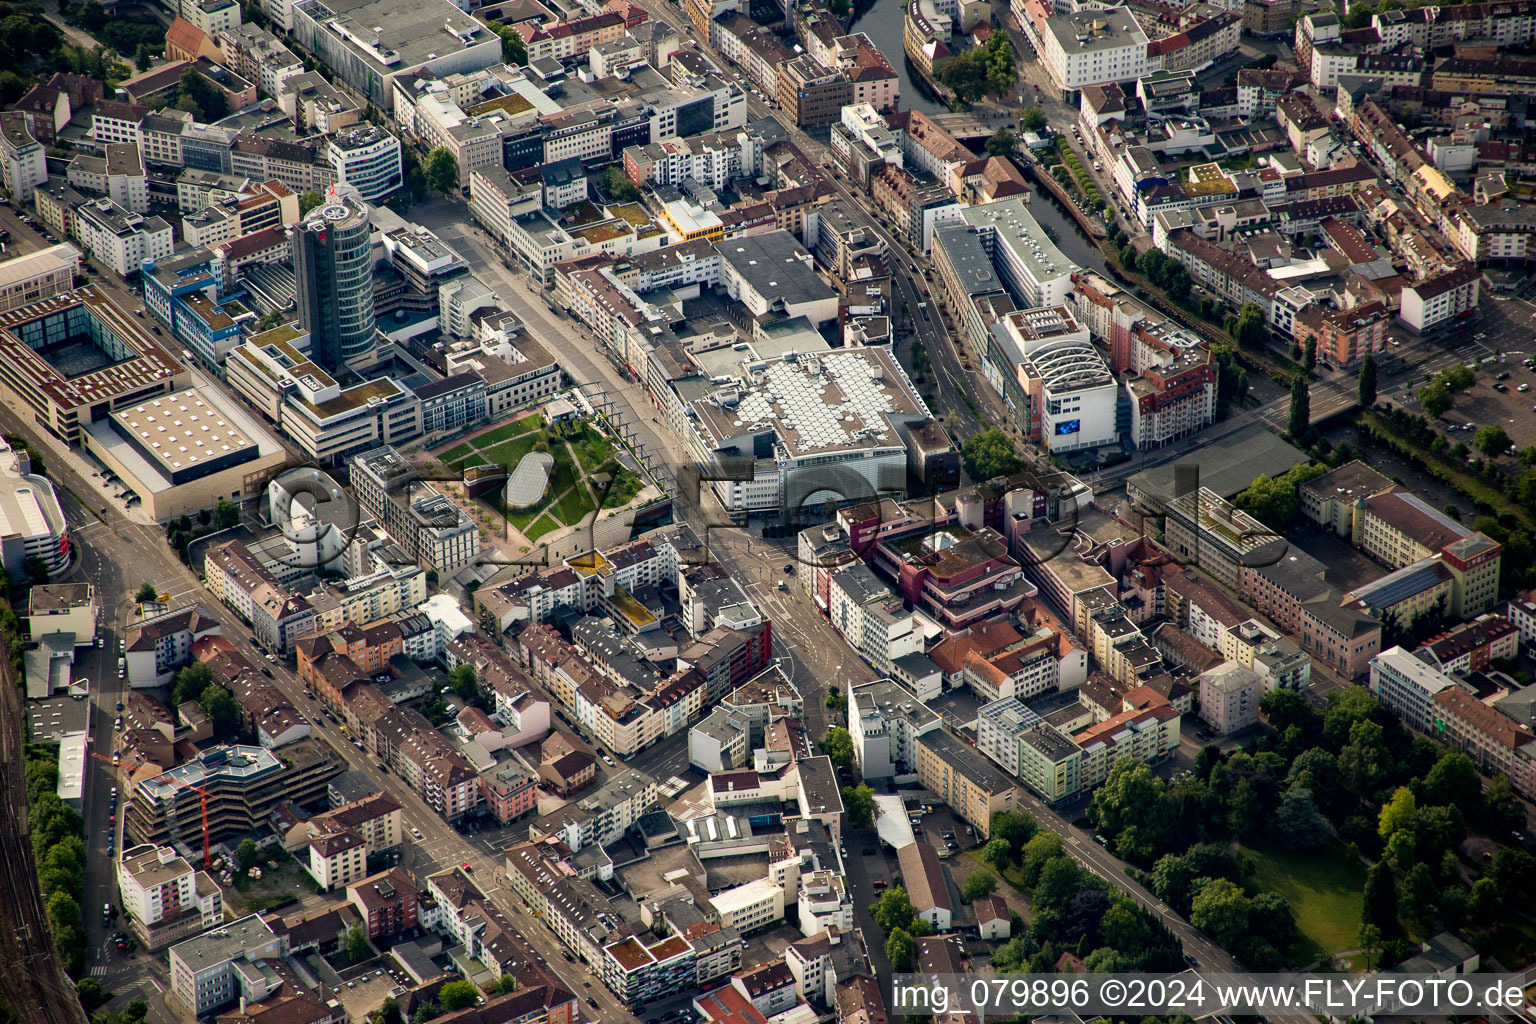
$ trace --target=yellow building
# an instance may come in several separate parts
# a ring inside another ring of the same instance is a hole
[[[939,796],[960,817],[974,827],[981,838],[988,836],[992,815],[1001,811],[1012,811],[1017,803],[1017,784],[995,768],[973,749],[941,729],[927,733],[917,739],[917,772],[920,785]]]

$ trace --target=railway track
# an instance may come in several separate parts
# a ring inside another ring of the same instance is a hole
[[[88,1024],[73,983],[59,963],[46,922],[27,825],[22,698],[8,657],[0,665],[0,802],[0,903],[0,991],[19,1024]]]

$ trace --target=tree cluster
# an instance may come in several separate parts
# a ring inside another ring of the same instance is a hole
[[[200,122],[210,123],[222,119],[228,112],[227,102],[223,94],[199,72],[189,67],[182,74],[178,82],[176,109],[190,113]]]
[[[1254,303],[1245,303],[1236,315],[1229,316],[1225,323],[1225,330],[1240,347],[1257,349],[1263,347],[1267,336],[1263,314]]]
[[[604,194],[612,201],[618,203],[630,203],[639,201],[641,197],[640,191],[618,164],[605,169],[602,182]]]
[[[944,64],[938,72],[939,81],[951,90],[961,102],[969,104],[989,93],[1004,94],[1017,82],[1017,71],[1012,44],[1006,33],[998,31],[992,34],[984,44],[967,49]]]
[[[200,662],[193,662],[178,671],[172,682],[170,697],[172,708],[194,701],[208,717],[215,736],[222,742],[233,742],[242,738],[245,724],[243,710],[231,692],[215,682],[207,665]]]
[[[1299,486],[1327,472],[1327,466],[1315,462],[1299,464],[1277,478],[1261,475],[1253,480],[1249,487],[1235,497],[1233,504],[1281,535],[1295,522],[1300,512]]]
[[[1029,933],[1017,935],[994,953],[993,966],[1000,971],[1053,972],[1060,955],[1070,952],[1083,960],[1089,971],[1162,971],[1178,969],[1182,959],[1178,941],[1161,922],[1103,879],[1083,869],[1065,851],[1060,835],[1039,829],[1026,814],[1001,814],[994,817],[989,841],[982,857],[1014,879],[1030,894],[1035,915]]]
[[[1475,372],[1461,363],[1440,372],[1426,385],[1419,390],[1418,396],[1426,414],[1431,417],[1440,417],[1452,407],[1455,394],[1472,386],[1475,381]]]
[[[1408,732],[1359,686],[1332,692],[1325,708],[1317,709],[1293,691],[1277,691],[1266,696],[1260,708],[1274,731],[1229,756],[1210,746],[1199,754],[1193,775],[1164,783],[1139,761],[1121,760],[1095,795],[1089,817],[1120,857],[1151,868],[1151,888],[1165,901],[1187,915],[1253,969],[1275,969],[1287,962],[1294,930],[1290,911],[1278,895],[1258,888],[1230,849],[1231,842],[1319,851],[1318,856],[1362,856],[1379,862],[1366,877],[1366,923],[1379,929],[1384,961],[1395,962],[1408,952],[1399,919],[1422,931],[1465,924],[1473,901],[1455,852],[1468,831],[1463,816],[1499,835],[1523,817],[1508,781],[1496,780],[1483,792],[1474,765],[1464,756]],[[1504,885],[1499,899],[1522,890]],[[1348,851],[1325,852],[1342,841]],[[1491,899],[1488,885],[1479,899]]]
[[[83,970],[86,936],[81,905],[83,895],[86,854],[81,816],[57,795],[58,773],[56,747],[28,745],[25,752],[25,781],[29,807],[28,824],[37,871],[39,890],[61,962],[69,974],[78,977]]]
[[[1192,282],[1184,265],[1156,249],[1150,249],[1140,254],[1126,267],[1138,270],[1156,287],[1164,291],[1171,299],[1182,303],[1188,296]],[[1125,253],[1121,252],[1122,262],[1125,262]]]
[[[1018,455],[1010,438],[999,428],[993,427],[975,434],[962,443],[962,457],[967,474],[972,481],[984,481],[1018,472],[1025,465]]]
[[[1217,417],[1225,417],[1233,402],[1242,402],[1246,397],[1250,387],[1246,368],[1238,362],[1235,350],[1230,346],[1217,344],[1211,347],[1212,356],[1216,364],[1218,376],[1217,389]]]

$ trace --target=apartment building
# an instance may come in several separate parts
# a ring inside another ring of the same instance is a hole
[[[1216,735],[1225,737],[1259,723],[1259,705],[1265,691],[1258,674],[1238,662],[1229,660],[1201,674],[1198,680],[1198,689],[1202,719]]]
[[[443,576],[450,576],[472,562],[479,555],[479,530],[472,520],[449,499],[420,478],[418,471],[394,447],[386,446],[357,455],[350,464],[353,489],[361,507],[380,521],[390,533],[423,568]]]
[[[1103,721],[1090,726],[1072,735],[1073,742],[1082,750],[1081,783],[1083,789],[1090,789],[1102,783],[1115,763],[1121,759],[1128,757],[1154,764],[1173,751],[1179,743],[1181,714],[1165,700],[1125,710]]]
[[[376,941],[387,941],[411,931],[419,923],[419,893],[411,878],[397,866],[356,881],[347,886],[347,901],[358,910],[369,938]]]
[[[222,923],[224,919],[222,892],[207,873],[195,869],[172,848],[144,844],[125,849],[115,865],[116,882],[122,906],[128,918],[128,929],[147,950],[157,951]]]
[[[1398,646],[1380,653],[1370,664],[1370,690],[1387,710],[1401,718],[1408,725],[1468,755],[1483,771],[1505,775],[1519,793],[1528,796],[1536,789],[1536,733],[1479,700],[1455,679]]]
[[[168,990],[169,998],[186,1012],[196,1017],[202,1017],[237,1000],[261,1001],[276,993],[284,983],[278,974],[260,969],[261,961],[282,956],[286,943],[261,916],[253,914],[221,925],[171,947],[167,955],[170,976]]]
[[[879,779],[914,770],[918,764],[918,740],[940,728],[940,717],[910,691],[891,680],[881,679],[850,687],[848,713],[856,760],[864,778]]]
[[[598,789],[576,801],[530,822],[528,833],[531,841],[550,836],[559,839],[575,854],[590,845],[610,846],[636,825],[640,817],[654,806],[659,798],[656,779],[638,769],[626,768],[613,775]]]
[[[992,766],[970,747],[941,729],[935,729],[919,737],[916,743],[917,756],[916,767],[920,784],[940,797],[958,815],[976,829],[978,836],[985,837],[989,834],[991,817],[996,812],[1013,810],[1016,799],[1016,784]]]

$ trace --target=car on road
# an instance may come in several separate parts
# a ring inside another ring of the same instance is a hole
[[[124,709],[124,704],[120,699],[116,704],[116,710],[121,713]]]
[[[1191,967],[1197,967],[1199,962],[1195,956],[1186,952],[1183,958],[1187,965]]]
[[[270,669],[266,667],[262,667],[261,671],[265,676],[269,678],[273,678],[273,675]]]
[[[410,831],[413,837],[418,840],[424,839],[423,835],[418,828],[412,827]]]
[[[459,867],[466,872],[470,873],[474,872],[472,866],[467,862],[461,862]]]
[[[872,884],[875,889],[878,890],[886,888],[888,883],[883,879],[875,879]]]
[[[788,574],[792,574],[794,572],[794,568],[793,563],[786,563],[783,569],[784,573]]]
[[[863,847],[860,853],[865,856],[876,856],[878,853],[877,849],[873,847]]]

